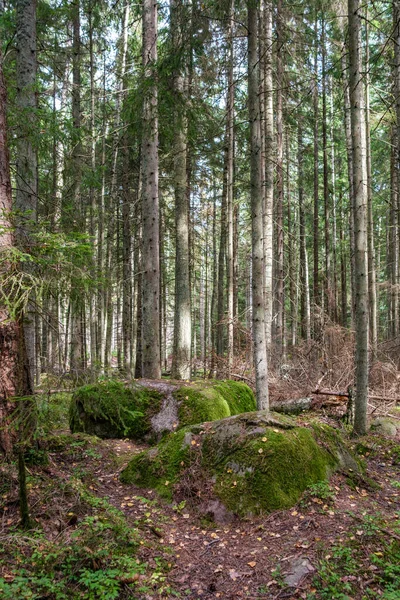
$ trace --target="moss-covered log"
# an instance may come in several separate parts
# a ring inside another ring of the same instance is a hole
[[[239,515],[254,514],[292,506],[296,503],[305,489],[310,485],[328,478],[336,468],[360,469],[357,461],[352,457],[338,432],[328,426],[317,424],[307,427],[298,427],[292,419],[279,415],[269,415],[263,411],[239,415],[215,422],[187,427],[168,436],[156,447],[133,458],[121,475],[121,481],[155,489],[170,501],[175,495],[177,500],[182,500],[182,492],[199,503],[217,499],[230,511]]]
[[[184,385],[163,381],[142,380],[129,386],[117,381],[107,381],[79,388],[73,395],[70,412],[70,426],[72,432],[84,432],[106,438],[158,439],[166,432],[171,432],[188,425],[216,420],[256,409],[256,402],[253,392],[246,384],[236,381],[196,382]]]

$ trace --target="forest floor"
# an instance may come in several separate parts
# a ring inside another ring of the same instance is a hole
[[[292,509],[221,524],[212,524],[199,519],[190,504],[169,505],[158,498],[155,492],[119,483],[119,473],[133,455],[145,447],[126,440],[106,440],[59,432],[50,437],[28,466],[29,497],[34,527],[33,533],[18,530],[18,504],[15,468],[11,465],[0,465],[0,597],[13,599],[130,598],[149,600],[154,598],[221,599],[360,599],[371,598],[400,599],[400,439],[390,440],[371,435],[353,442],[355,450],[366,459],[366,473],[362,480],[338,472],[329,482],[312,486]]]

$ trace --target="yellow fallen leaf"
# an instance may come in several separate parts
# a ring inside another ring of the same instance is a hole
[[[298,514],[298,512],[296,511],[294,511],[290,514],[293,516],[297,516]]]
[[[258,452],[259,454],[263,453],[263,449],[261,448],[259,448]]]
[[[267,440],[266,436],[265,438],[264,436],[262,439],[262,442],[266,442]]]
[[[251,561],[247,563],[249,567],[250,566],[252,568],[254,568],[255,567],[257,563],[255,561]]]

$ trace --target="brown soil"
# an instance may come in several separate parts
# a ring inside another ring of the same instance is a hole
[[[365,515],[384,514],[385,524],[381,531],[391,538],[400,540],[400,536],[394,529],[394,521],[399,518],[400,490],[390,483],[399,480],[400,466],[395,464],[384,447],[376,443],[376,451],[366,457],[368,463],[366,475],[380,485],[380,489],[374,489],[367,480],[350,487],[344,474],[336,474],[330,482],[336,498],[329,502],[316,497],[310,498],[292,509],[220,525],[205,523],[198,519],[193,509],[186,504],[174,508],[160,500],[155,492],[119,483],[119,473],[131,457],[145,447],[128,441],[108,440],[95,445],[97,455],[85,458],[84,462],[67,460],[63,453],[50,453],[50,466],[30,468],[37,471],[43,470],[48,476],[66,479],[78,468],[84,468],[83,478],[94,494],[107,498],[116,507],[122,510],[133,525],[140,528],[155,542],[169,547],[166,555],[171,566],[167,583],[180,593],[181,598],[196,599],[277,598],[307,598],[314,590],[313,580],[318,570],[318,561],[324,558],[328,561],[332,547],[351,535],[365,546],[365,565],[360,570],[357,595],[350,597],[360,599],[370,583],[367,578],[370,569],[368,549],[375,543],[364,527]],[[299,557],[308,558],[309,572],[302,575],[296,587],[289,588],[281,583]],[[40,490],[30,490],[33,516],[51,533],[51,526],[45,525],[46,503],[40,496]],[[2,524],[3,536],[18,519],[17,504],[11,494],[6,500]],[[143,549],[143,556],[151,563],[151,546]],[[156,597],[146,594],[144,600]]]

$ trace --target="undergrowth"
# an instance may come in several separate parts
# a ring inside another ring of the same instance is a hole
[[[366,600],[378,598],[385,600],[400,600],[400,544],[397,533],[400,529],[400,512],[398,518],[391,526],[394,531],[393,537],[388,530],[385,518],[381,515],[364,515],[363,519],[352,530],[347,533],[346,538],[333,546],[329,551],[322,554],[322,549],[316,576],[314,580],[314,588],[307,596],[308,600],[316,598],[320,600],[350,600],[356,596]]]
[[[145,597],[171,597],[175,594],[164,582],[170,566],[166,550],[148,538],[137,523],[129,524],[122,512],[111,505],[108,500],[95,495],[91,488],[86,469],[88,460],[101,460],[101,454],[97,448],[96,439],[83,434],[52,436],[42,441],[44,449],[36,451],[36,459],[31,461],[28,471],[28,488],[30,492],[31,512],[34,528],[28,532],[18,529],[18,515],[13,510],[16,492],[15,465],[9,464],[2,472],[4,482],[0,502],[0,510],[3,514],[3,521],[7,526],[0,535],[0,597],[6,600],[112,600],[139,599]],[[66,479],[62,471],[54,471],[54,460],[56,453],[58,462],[71,464],[73,475]],[[43,463],[37,460],[45,451],[49,458]],[[149,554],[153,558],[151,567],[146,560]]]

